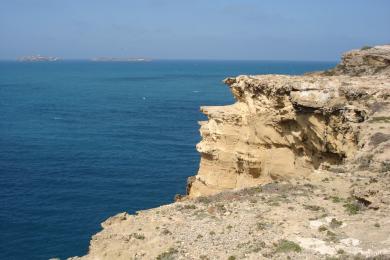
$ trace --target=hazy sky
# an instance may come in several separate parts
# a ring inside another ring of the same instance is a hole
[[[59,56],[65,58],[86,58],[100,56],[161,58],[166,59],[255,59],[278,60],[337,60],[340,54],[346,50],[367,45],[390,43],[390,0],[269,0],[265,1],[257,0],[123,0],[0,0],[0,59],[7,59],[25,55],[37,54]]]

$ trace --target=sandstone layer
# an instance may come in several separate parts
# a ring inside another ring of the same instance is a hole
[[[203,107],[202,111],[208,116],[208,122],[201,122],[202,141],[196,146],[202,157],[198,174],[188,180],[188,196],[172,204],[153,209],[138,212],[134,215],[122,213],[108,219],[102,224],[103,230],[92,237],[88,254],[74,259],[96,260],[107,259],[325,259],[390,259],[390,106],[389,45],[350,51],[335,69],[298,76],[273,75],[241,76],[224,80],[237,100],[234,105],[215,107]]]
[[[366,143],[377,131],[365,131],[371,124],[371,119],[386,117],[389,107],[389,90],[390,46],[380,46],[366,50],[350,52],[343,56],[342,62],[333,71],[334,76],[328,76],[330,72],[301,76],[271,75],[249,76],[241,76],[226,79],[225,83],[229,86],[236,100],[235,104],[227,106],[217,106],[202,107],[201,111],[208,116],[208,121],[200,122],[202,141],[196,146],[201,155],[200,167],[197,175],[190,179],[188,193],[190,197],[214,194],[226,190],[247,187],[298,176],[306,176],[316,169],[347,163],[353,161]],[[386,158],[375,158],[378,163]],[[343,72],[348,75],[338,75]]]

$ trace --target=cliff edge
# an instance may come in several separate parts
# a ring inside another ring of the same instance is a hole
[[[197,175],[189,180],[188,194],[190,198],[213,194],[226,190],[248,187],[271,182],[309,175],[316,169],[324,169],[341,165],[351,171],[356,165],[355,160],[365,156],[367,150],[372,156],[369,163],[378,170],[383,162],[389,159],[372,152],[372,149],[378,149],[373,142],[366,142],[379,134],[387,135],[386,131],[378,129],[372,122],[376,118],[387,117],[389,110],[390,46],[379,46],[361,50],[355,50],[345,54],[340,64],[334,69],[320,73],[314,73],[303,76],[269,75],[251,76],[239,76],[235,78],[229,78],[224,81],[230,88],[236,100],[235,104],[227,106],[214,106],[202,107],[201,111],[208,117],[208,121],[200,122],[202,141],[196,146],[201,155],[200,167]]]
[[[207,115],[208,121],[200,122],[201,142],[196,146],[201,155],[200,167],[197,175],[189,178],[186,196],[175,203],[157,208],[138,212],[134,215],[122,213],[108,219],[102,224],[103,230],[92,237],[88,255],[74,259],[288,259],[390,259],[390,45],[348,51],[343,57],[341,63],[331,70],[299,76],[273,75],[241,76],[225,79],[236,100],[233,105],[201,107],[201,111]]]

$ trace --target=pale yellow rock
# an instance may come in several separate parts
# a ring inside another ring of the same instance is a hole
[[[188,194],[190,198],[212,194],[225,190],[247,187],[270,182],[276,179],[284,179],[296,176],[305,176],[325,165],[335,165],[353,160],[362,155],[358,153],[359,143],[370,138],[372,131],[366,131],[371,117],[378,113],[379,108],[389,113],[389,89],[390,45],[385,45],[361,50],[354,50],[345,54],[341,63],[335,69],[322,73],[314,73],[303,76],[269,75],[253,76],[241,76],[226,79],[225,83],[229,86],[237,102],[233,105],[213,107],[202,107],[201,111],[208,116],[208,122],[201,122],[200,132],[203,140],[196,146],[202,157],[198,173],[192,184]],[[386,151],[380,155],[375,154],[376,161],[389,159]],[[382,112],[381,116],[386,117]]]
[[[373,105],[380,103],[388,109],[387,99],[390,83],[388,76],[378,75],[360,77],[311,75],[301,76],[271,75],[243,76],[225,79],[237,101],[234,105],[211,107],[202,107],[201,111],[208,116],[208,122],[201,122],[200,132],[203,140],[196,146],[202,157],[198,173],[189,192],[189,198],[217,193],[224,190],[242,188],[298,176],[306,176],[323,165],[337,165],[353,159],[358,149],[359,139],[365,138],[361,133],[361,128],[368,127]]]

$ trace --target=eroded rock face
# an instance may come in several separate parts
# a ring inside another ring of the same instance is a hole
[[[214,106],[202,107],[201,111],[208,116],[208,121],[200,122],[202,141],[196,146],[201,155],[201,161],[198,173],[192,181],[188,192],[189,198],[217,193],[224,190],[247,187],[298,176],[306,176],[316,169],[342,164],[367,155],[362,155],[363,146],[369,147],[369,138],[373,144],[379,142],[388,144],[388,135],[382,131],[380,136],[366,129],[372,127],[371,120],[376,117],[386,117],[382,112],[389,113],[390,82],[387,73],[389,66],[383,67],[389,60],[390,50],[389,46],[381,46],[366,50],[350,52],[344,55],[343,62],[335,68],[335,74],[342,74],[340,68],[346,69],[347,74],[370,74],[370,76],[355,77],[350,75],[328,76],[317,74],[302,76],[270,75],[252,76],[242,76],[226,79],[225,83],[229,86],[236,100],[236,104],[225,106]],[[387,160],[387,155],[380,160]],[[377,57],[372,60],[366,57]]]

